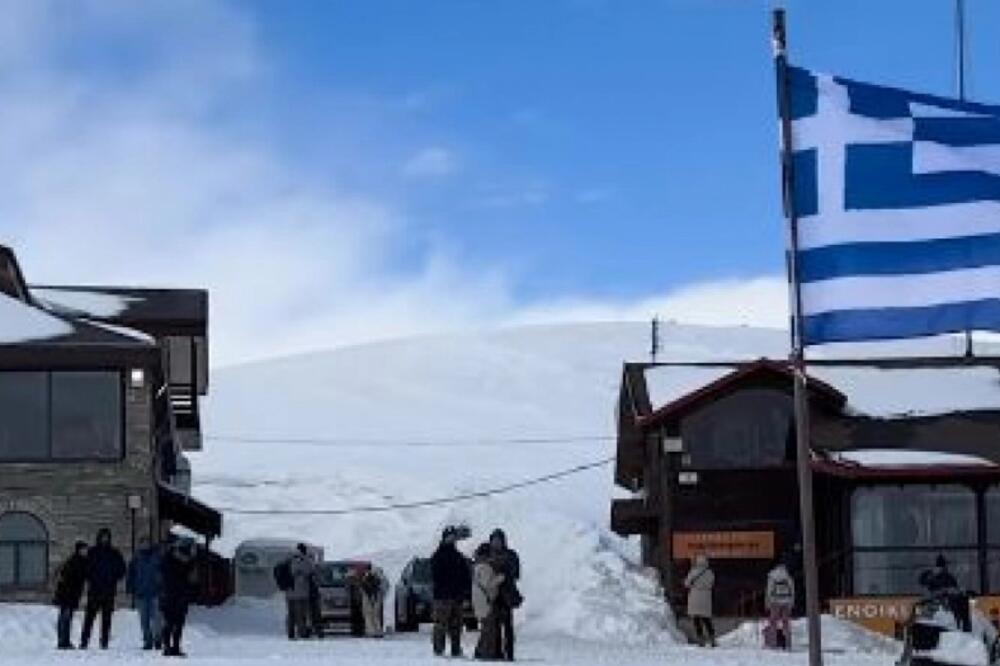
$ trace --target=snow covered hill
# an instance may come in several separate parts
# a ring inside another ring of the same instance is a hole
[[[641,322],[537,327],[408,339],[333,350],[220,369],[213,374],[211,393],[205,404],[206,451],[193,456],[195,495],[223,509],[255,509],[293,512],[272,515],[246,515],[227,510],[221,549],[230,550],[243,539],[262,536],[306,539],[325,547],[328,558],[371,556],[394,577],[410,556],[432,551],[442,526],[452,522],[468,522],[478,540],[496,526],[505,528],[524,561],[525,630],[597,639],[670,640],[671,615],[661,602],[654,581],[636,566],[636,546],[608,532],[609,501],[615,492],[610,463],[548,483],[484,499],[431,507],[325,515],[294,512],[378,507],[478,492],[611,457],[614,451],[614,407],[623,361],[647,358],[649,327]],[[662,359],[734,360],[787,355],[787,333],[778,330],[662,325]]]

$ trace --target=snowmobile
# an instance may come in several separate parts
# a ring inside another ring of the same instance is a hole
[[[985,615],[976,609],[968,594],[952,591],[928,595],[916,602],[905,628],[903,653],[896,666],[952,666],[974,664],[985,666],[1000,664],[1000,643],[997,630]]]

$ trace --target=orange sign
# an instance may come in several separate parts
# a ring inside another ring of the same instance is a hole
[[[768,531],[720,531],[718,532],[677,532],[673,534],[673,557],[678,560],[692,559],[699,554],[704,554],[710,559],[773,559],[775,552],[774,532]]]
[[[901,638],[903,626],[910,616],[916,597],[856,597],[829,600],[830,613],[835,617],[855,622],[870,630],[892,637]],[[1000,597],[993,596],[977,597],[974,605],[995,624],[1000,620]]]

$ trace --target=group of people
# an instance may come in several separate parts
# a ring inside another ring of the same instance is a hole
[[[508,547],[506,535],[500,528],[492,532],[488,542],[480,544],[476,549],[471,571],[467,558],[458,550],[459,530],[448,526],[443,532],[440,544],[431,559],[434,604],[433,611],[434,625],[432,637],[433,652],[439,656],[445,654],[446,642],[450,643],[450,654],[454,657],[463,656],[461,638],[465,602],[470,599],[480,630],[479,639],[474,652],[475,659],[513,661],[515,640],[513,622],[514,611],[524,601],[517,586],[520,575],[520,561],[517,552]]]
[[[111,637],[112,621],[119,584],[125,578],[127,592],[133,596],[140,621],[144,650],[162,649],[164,656],[183,656],[181,641],[188,609],[196,593],[195,550],[193,542],[179,539],[166,547],[151,544],[147,538],[143,538],[127,567],[121,552],[113,545],[111,531],[105,528],[98,532],[94,545],[81,541],[75,544],[74,552],[61,566],[57,574],[54,601],[59,610],[57,622],[57,648],[63,650],[74,649],[71,639],[72,617],[79,607],[86,588],[86,602],[78,648],[87,650],[95,621],[100,616],[100,648],[108,649]]]
[[[790,617],[795,603],[795,582],[784,563],[779,562],[768,573],[764,590],[765,607],[767,612],[767,624],[764,631],[766,646],[779,649],[791,649]],[[713,621],[713,594],[715,583],[715,575],[705,554],[698,554],[694,558],[684,582],[687,593],[687,615],[692,619],[696,642],[701,646],[716,647],[716,636]]]
[[[316,579],[317,565],[310,554],[306,544],[299,543],[290,557],[275,568],[284,568],[284,573],[276,573],[276,577],[287,577],[286,581],[277,581],[285,595],[286,605],[286,627],[289,640],[321,635],[316,606],[319,602],[319,592]],[[362,573],[356,580],[352,581],[360,597],[362,615],[364,626],[364,635],[379,638],[384,636],[383,618],[385,597],[390,585],[380,570],[372,567]]]

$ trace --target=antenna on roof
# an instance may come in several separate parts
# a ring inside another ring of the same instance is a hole
[[[652,362],[656,363],[660,350],[660,322],[658,316],[654,315],[651,321],[651,339],[650,354]]]

